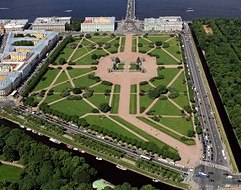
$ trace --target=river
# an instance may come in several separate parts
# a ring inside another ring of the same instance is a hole
[[[21,128],[16,124],[4,119],[0,119],[0,126],[3,125],[12,128],[18,128],[34,139],[35,141],[40,142],[50,147],[56,148],[58,150],[64,150],[70,152],[72,152],[73,155],[78,156],[84,157],[86,162],[87,163],[98,171],[97,178],[105,179],[106,180],[115,185],[121,184],[125,182],[127,182],[131,184],[131,185],[139,188],[145,185],[150,184],[159,189],[177,190],[178,189],[167,185],[163,183],[154,183],[151,179],[137,173],[133,172],[129,170],[125,171],[119,169],[113,164],[103,160],[101,161],[96,160],[95,156],[88,154],[87,153],[83,154],[77,151],[72,150],[66,147],[66,145],[62,144],[58,144],[51,142],[48,138],[44,136],[40,136],[29,131],[27,131]]]
[[[0,18],[27,18],[32,20],[36,17],[45,16],[68,16],[79,17],[81,18],[87,16],[114,16],[119,20],[125,16],[127,0],[58,0],[0,0]],[[184,20],[190,20],[195,18],[210,17],[241,17],[241,0],[136,0],[136,17],[142,19],[148,17],[155,17],[169,15],[173,15],[182,16]],[[189,12],[185,11],[189,8],[193,9],[195,11]]]

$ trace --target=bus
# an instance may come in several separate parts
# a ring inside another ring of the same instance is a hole
[[[141,156],[139,157],[147,160],[151,160],[151,158],[150,157],[143,155],[139,155]]]

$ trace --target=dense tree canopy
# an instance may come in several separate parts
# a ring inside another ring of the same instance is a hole
[[[233,127],[236,133],[238,139],[241,140],[241,19],[210,19],[198,20],[194,21],[193,26],[194,31],[198,39],[199,43],[201,47],[204,51],[206,60],[211,74],[215,82],[217,88],[221,96],[224,105],[229,115],[230,120]],[[204,29],[203,24],[213,31],[210,33],[206,33]]]

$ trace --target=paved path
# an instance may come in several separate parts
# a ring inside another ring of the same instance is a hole
[[[1,163],[7,165],[14,166],[20,168],[24,168],[24,165],[19,164],[14,162],[11,162],[0,160]]]

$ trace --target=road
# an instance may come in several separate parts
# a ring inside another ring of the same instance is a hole
[[[203,141],[203,156],[202,158],[205,163],[201,161],[199,166],[195,168],[194,174],[197,174],[199,172],[203,172],[209,176],[207,177],[201,177],[198,175],[194,175],[194,180],[200,184],[201,189],[216,189],[223,186],[227,184],[238,184],[237,180],[227,180],[227,175],[233,175],[227,170],[229,167],[229,161],[228,156],[225,150],[219,133],[218,128],[210,102],[209,97],[205,88],[204,82],[197,64],[198,61],[195,54],[194,46],[192,42],[190,29],[188,25],[185,25],[184,29],[182,34],[181,34],[184,46],[185,54],[189,72],[191,75],[191,79],[193,83],[196,102],[196,107],[203,133],[202,137]],[[239,175],[234,177],[239,179]]]

